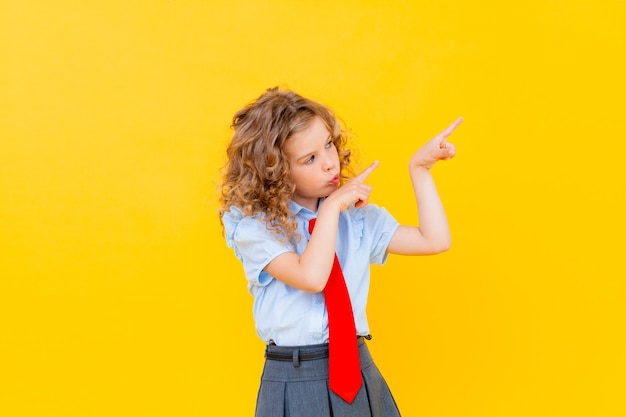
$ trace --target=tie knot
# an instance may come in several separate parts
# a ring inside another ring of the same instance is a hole
[[[309,226],[308,224],[309,232],[310,233],[312,233],[313,230],[315,225],[316,219],[314,218],[310,220],[309,221]]]

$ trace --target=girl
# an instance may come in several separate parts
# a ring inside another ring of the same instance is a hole
[[[347,134],[329,108],[285,89],[272,88],[234,115],[232,126],[234,133],[228,148],[222,187],[220,218],[224,227],[226,240],[242,263],[250,291],[254,299],[253,310],[257,333],[266,344],[266,359],[256,405],[256,417],[399,416],[399,411],[386,383],[371,358],[364,339],[370,339],[366,308],[370,276],[369,264],[384,264],[388,253],[411,255],[437,254],[450,248],[450,235],[446,217],[429,169],[438,161],[453,158],[456,148],[446,140],[460,122],[460,118],[417,151],[409,160],[409,171],[418,208],[419,226],[401,226],[385,209],[368,203],[371,187],[363,182],[379,166],[376,161],[358,175],[347,179],[351,152],[346,148]],[[343,300],[330,293],[331,282],[343,285],[345,296]],[[337,323],[341,308],[346,310],[347,324],[339,330]],[[356,369],[351,380],[349,369],[333,370],[345,365],[350,368],[350,357],[354,358]],[[314,229],[308,225],[313,218],[315,222]],[[342,380],[350,379],[345,388]]]

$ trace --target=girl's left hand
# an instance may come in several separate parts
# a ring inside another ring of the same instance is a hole
[[[415,152],[410,161],[409,166],[410,169],[421,167],[428,169],[432,168],[437,161],[442,160],[447,160],[454,157],[456,150],[454,144],[447,142],[447,139],[463,120],[464,118],[460,117],[443,131],[437,135]]]

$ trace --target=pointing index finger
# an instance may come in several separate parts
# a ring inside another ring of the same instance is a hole
[[[365,169],[359,174],[353,178],[353,180],[361,182],[365,181],[365,179],[378,167],[379,163],[379,160],[375,161],[369,166]]]
[[[454,130],[458,127],[458,125],[462,123],[463,119],[463,117],[459,117],[443,131],[440,135],[444,137],[444,138],[450,136]]]

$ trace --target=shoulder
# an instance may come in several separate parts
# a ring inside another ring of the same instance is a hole
[[[369,204],[366,206],[357,208],[353,207],[343,211],[347,217],[350,221],[355,222],[368,221],[377,219],[381,217],[391,216],[389,212],[383,207],[381,207],[375,204]]]
[[[389,212],[383,207],[378,206],[374,204],[368,204],[367,206],[358,208],[351,208],[343,211],[342,214],[344,226],[350,228],[354,237],[360,238],[365,234],[377,233],[379,231],[388,231],[397,227],[397,222]]]

